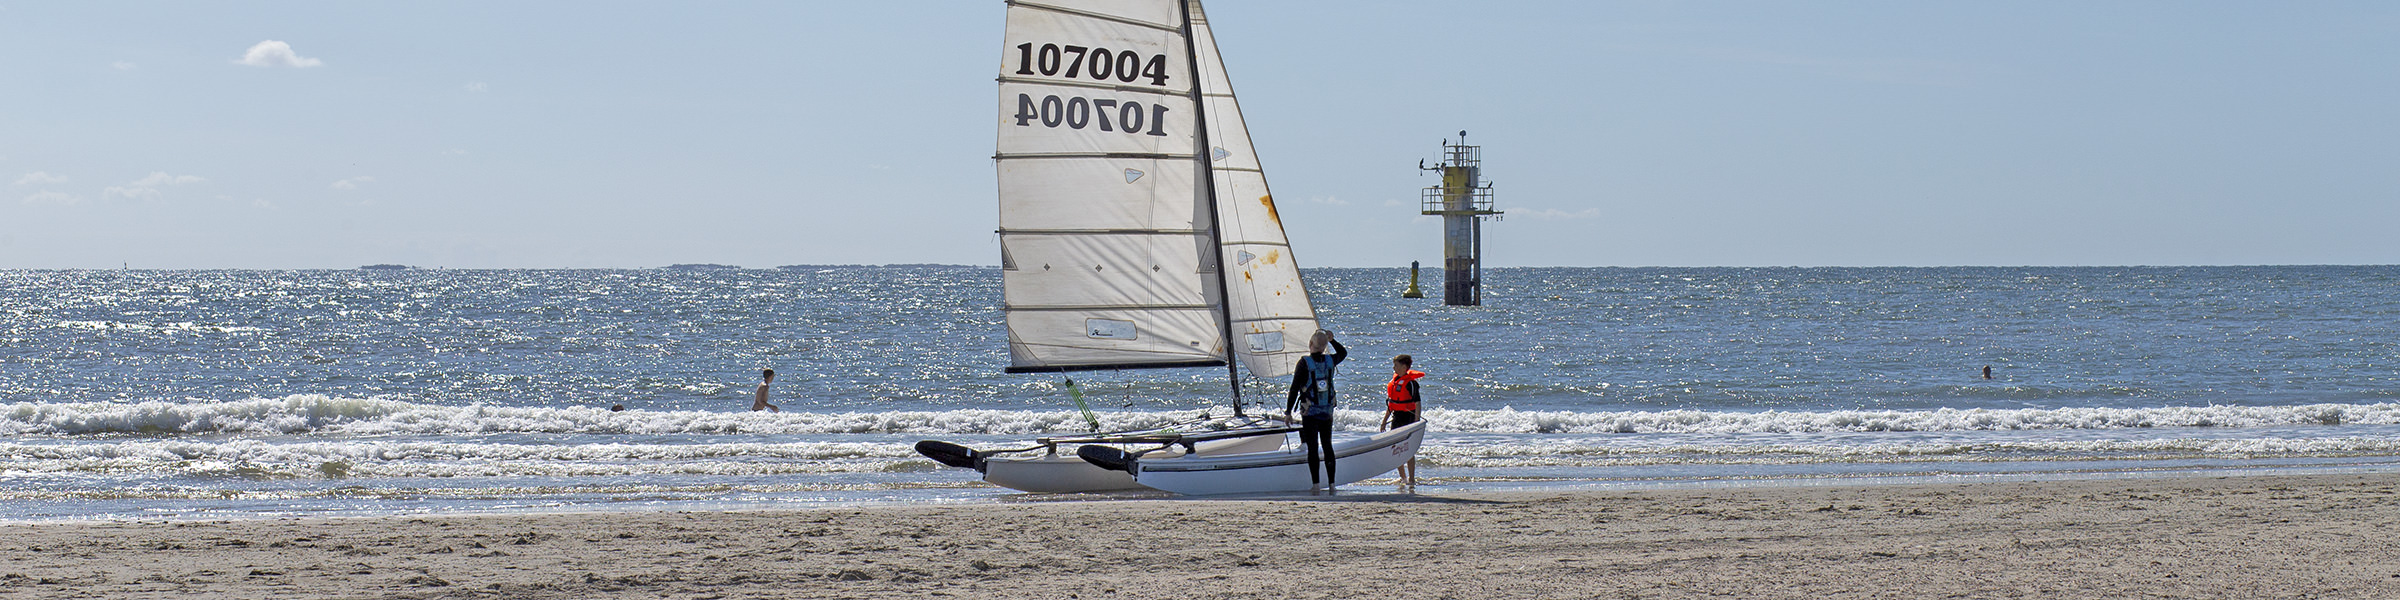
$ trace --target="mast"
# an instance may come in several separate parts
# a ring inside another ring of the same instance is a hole
[[[1235,417],[1245,416],[1241,393],[1240,362],[1234,346],[1230,294],[1229,267],[1225,264],[1222,219],[1216,192],[1209,138],[1208,109],[1203,89],[1191,9],[1200,0],[1187,0],[1180,3],[1181,25],[1192,84],[1191,95],[1195,108],[1195,137],[1194,160],[1198,163],[1196,191],[1202,196],[1209,219],[1211,258],[1215,265],[1218,285],[1215,301],[1222,333],[1224,354]]]

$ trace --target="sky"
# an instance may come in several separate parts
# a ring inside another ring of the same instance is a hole
[[[1300,264],[1365,268],[1441,262],[1439,220],[1417,214],[1419,189],[1439,182],[1416,169],[1463,129],[1478,146],[1503,219],[1485,224],[1487,266],[1790,266],[2400,264],[2400,4],[2371,2],[1656,2],[1216,1],[1207,7]],[[637,268],[680,264],[996,264],[995,96],[1005,8],[1000,0],[877,2],[0,2],[0,268],[349,268],[378,262],[453,268]]]

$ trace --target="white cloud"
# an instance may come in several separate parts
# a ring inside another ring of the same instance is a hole
[[[204,178],[189,175],[175,176],[162,172],[154,172],[140,179],[130,183],[127,185],[149,187],[157,187],[165,185],[180,185],[204,182]]]
[[[1351,203],[1333,196],[1310,197],[1308,202],[1323,204],[1328,204],[1340,206],[1346,206]]]
[[[360,184],[374,182],[375,178],[371,176],[360,176],[336,181],[331,184],[331,189],[353,190],[358,188]]]
[[[82,203],[81,197],[54,191],[43,191],[24,197],[22,203],[28,205],[70,206]]]
[[[143,187],[109,186],[103,190],[103,197],[113,199],[143,200],[147,201],[159,199],[161,195],[155,188]]]
[[[114,70],[127,71],[136,69],[137,65],[134,63],[126,61],[115,61],[110,65]]]
[[[488,87],[486,83],[478,81],[465,84],[464,89],[471,92],[483,92],[487,91]]]
[[[24,175],[14,181],[12,185],[43,185],[68,183],[68,178],[62,175],[56,175],[41,171],[35,171]]]
[[[1579,211],[1572,212],[1556,209],[1543,209],[1511,208],[1506,214],[1510,216],[1519,216],[1536,219],[1547,220],[1579,219],[1596,218],[1600,216],[1600,211],[1596,208],[1589,208]]]
[[[180,176],[171,175],[164,172],[154,172],[142,178],[119,186],[109,186],[103,190],[103,198],[120,198],[132,200],[158,200],[161,196],[158,187],[205,182],[204,178],[186,175]]]
[[[301,68],[321,66],[323,62],[319,59],[302,57],[296,54],[287,42],[272,40],[265,40],[249,48],[243,57],[235,62],[239,64],[260,67],[290,67]]]

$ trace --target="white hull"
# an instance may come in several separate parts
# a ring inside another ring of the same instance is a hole
[[[1099,468],[1071,454],[1017,458],[990,457],[984,464],[983,481],[1007,488],[1034,493],[1069,493],[1100,492],[1145,489],[1127,473]]]
[[[1147,489],[1126,472],[1103,469],[1076,456],[1070,448],[1053,455],[1018,457],[990,457],[983,462],[983,480],[995,485],[1027,492],[1044,493],[1088,493]],[[1283,436],[1258,436],[1201,442],[1197,445],[1200,456],[1215,456],[1273,451],[1281,445]],[[1156,454],[1181,457],[1180,450],[1167,450]]]
[[[1305,448],[1294,442],[1274,451],[1239,454],[1204,454],[1196,456],[1144,456],[1132,462],[1132,479],[1143,486],[1186,495],[1209,495],[1306,491],[1312,487]],[[1413,458],[1423,439],[1425,425],[1423,421],[1367,437],[1338,440],[1335,444],[1337,485],[1354,483],[1389,473]]]

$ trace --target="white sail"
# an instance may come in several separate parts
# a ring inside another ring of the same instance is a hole
[[[1212,219],[1196,194],[1196,112],[1180,7],[1172,0],[1125,1],[1049,0],[1010,2],[1000,71],[997,150],[1004,299],[1013,371],[1223,364],[1223,335],[1214,265],[1206,260]]]
[[[1252,373],[1262,377],[1288,375],[1316,323],[1229,86],[1195,0],[1188,7],[1194,39],[1184,38],[1186,7],[1177,0],[1022,0],[1010,2],[1000,75],[997,150],[1004,299],[1013,371],[1221,365],[1231,350]],[[1197,84],[1209,112],[1194,101]],[[1235,265],[1233,272],[1218,274],[1220,264]]]
[[[1307,355],[1306,340],[1318,327],[1315,315],[1248,132],[1227,73],[1198,0],[1188,2],[1210,147],[1208,151],[1222,230],[1222,264],[1233,265],[1226,282],[1236,348],[1246,369],[1258,377],[1279,377],[1291,374],[1299,357]]]

